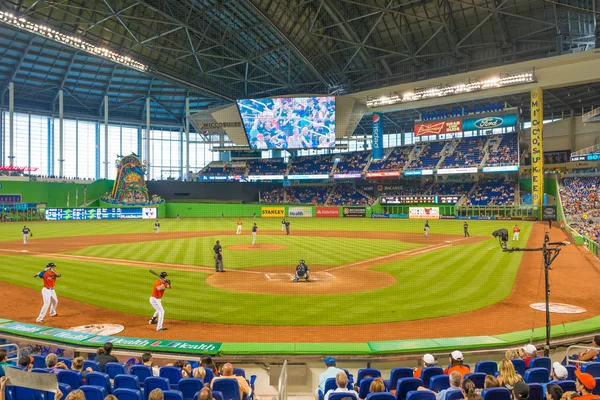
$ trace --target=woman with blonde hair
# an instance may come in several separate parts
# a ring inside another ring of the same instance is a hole
[[[384,382],[382,378],[380,377],[373,379],[373,380],[370,385],[370,390],[369,388],[370,393],[386,392],[386,390]]]
[[[502,359],[499,364],[499,374],[497,378],[499,385],[508,388],[506,389],[512,390],[516,382],[523,381],[523,379],[516,371],[512,362],[507,359]]]

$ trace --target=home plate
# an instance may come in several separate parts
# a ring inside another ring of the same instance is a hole
[[[566,314],[576,314],[585,313],[586,309],[576,306],[566,304],[558,303],[554,303],[550,302],[549,305],[549,311],[553,313]],[[545,303],[535,303],[530,305],[531,308],[541,311],[545,311]]]
[[[28,250],[21,250],[21,252],[28,252]]]

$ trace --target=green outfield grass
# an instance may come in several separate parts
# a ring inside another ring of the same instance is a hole
[[[502,253],[490,232],[503,227],[510,228],[514,223],[510,221],[469,221],[471,235],[486,235],[489,239],[475,244],[454,246],[379,266],[374,269],[393,275],[398,283],[383,289],[368,290],[369,282],[355,282],[364,291],[348,294],[308,295],[284,295],[244,294],[211,287],[204,281],[208,274],[192,271],[168,271],[175,288],[166,294],[163,302],[167,318],[194,321],[259,325],[347,325],[424,319],[459,313],[481,308],[502,300],[510,294],[523,253]],[[304,252],[320,260],[314,265],[331,265],[404,250],[416,246],[387,240],[360,239],[360,231],[398,231],[422,234],[422,221],[398,220],[326,220],[292,220],[292,229],[357,231],[356,239],[319,239],[307,237],[259,236],[260,243],[289,244],[289,249],[268,252],[227,251],[226,268],[262,265],[294,265],[298,258],[311,259]],[[60,260],[59,267],[63,275],[56,287],[59,296],[135,315],[150,315],[152,310],[148,301],[154,279],[144,267],[66,260]],[[188,264],[195,258],[212,266],[211,248],[215,238],[202,238],[167,240],[163,242],[142,243],[92,247],[78,252],[82,254]],[[152,221],[88,221],[84,222],[46,222],[30,224],[36,238],[98,234],[151,232]],[[50,260],[26,255],[0,256],[0,281],[36,289],[41,287],[41,280],[32,278]],[[162,220],[161,231],[187,231],[200,226],[205,230],[235,229],[235,220]],[[432,232],[461,234],[463,221],[431,221]],[[1,240],[19,240],[19,225],[5,224],[0,227]],[[277,229],[280,221],[256,219],[262,229]],[[532,223],[519,223],[522,229],[521,243],[527,243]],[[220,240],[231,240],[231,244],[248,243],[249,237],[232,235]],[[29,300],[41,302],[41,297]]]

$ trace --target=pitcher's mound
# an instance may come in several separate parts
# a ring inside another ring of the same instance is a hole
[[[233,250],[277,250],[286,249],[290,246],[285,245],[273,244],[257,244],[253,245],[249,244],[243,244],[241,245],[237,245],[227,246],[226,249]]]

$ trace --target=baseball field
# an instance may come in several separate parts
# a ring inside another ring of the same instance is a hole
[[[464,237],[462,220],[432,220],[429,237],[424,236],[422,220],[336,219],[291,219],[291,235],[284,234],[279,219],[245,218],[242,235],[235,235],[237,218],[163,219],[158,235],[153,232],[154,220],[34,222],[28,225],[33,234],[27,245],[23,244],[20,224],[0,224],[0,279],[3,289],[0,295],[0,316],[33,324],[42,304],[40,280],[32,277],[49,262],[55,262],[63,276],[57,282],[59,317],[46,319],[49,325],[62,328],[91,323],[118,323],[125,326],[124,336],[187,338],[211,336],[240,341],[308,341],[317,334],[321,340],[350,341],[447,336],[505,332],[530,328],[537,312],[528,307],[529,303],[544,300],[540,289],[541,255],[532,253],[503,253],[491,232],[501,228],[512,230],[512,221],[469,221],[470,237]],[[594,285],[581,278],[596,276],[596,262],[577,246],[568,246],[556,274],[555,300],[582,305],[581,292],[568,289],[572,282]],[[174,287],[163,297],[168,331],[159,333],[147,322],[152,310],[149,299],[155,278],[148,270],[167,271]],[[521,232],[518,246],[540,246],[546,226],[540,223],[520,222]],[[296,265],[303,258],[311,270],[311,282],[292,282]],[[225,273],[215,273],[212,247],[218,239],[222,243]],[[595,316],[600,310],[600,301],[585,298]],[[564,240],[565,234],[557,227],[551,231],[551,240]],[[257,243],[253,247],[250,227],[256,221],[258,228]],[[590,316],[565,316],[565,322]],[[541,312],[535,326],[544,324]]]

